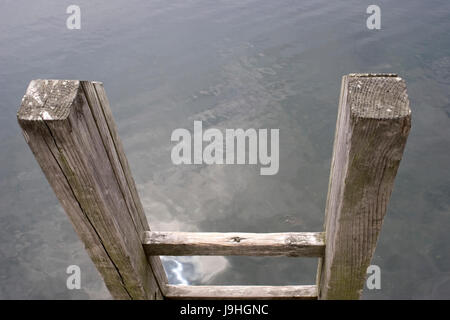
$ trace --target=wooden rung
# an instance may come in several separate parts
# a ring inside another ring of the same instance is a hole
[[[225,256],[229,255],[250,256],[276,256],[305,257],[323,257],[325,249],[325,238],[324,233],[320,232],[284,233],[225,233],[175,232],[156,232],[148,231],[144,233],[143,245],[147,255],[152,256],[158,255],[177,256],[210,255],[216,255]]]
[[[167,285],[165,297],[167,299],[221,299],[244,300],[283,300],[287,299],[292,300],[313,300],[317,299],[317,285],[285,286],[199,286],[177,285]]]

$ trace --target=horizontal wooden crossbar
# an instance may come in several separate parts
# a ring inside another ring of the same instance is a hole
[[[175,232],[156,232],[148,231],[144,233],[143,245],[147,255],[151,256],[158,255],[181,256],[206,255],[216,255],[225,256],[229,255],[248,256],[279,256],[302,257],[322,257],[325,250],[324,233],[318,232],[292,233],[225,233]]]
[[[221,299],[244,300],[250,299],[261,300],[283,300],[287,299],[294,300],[313,300],[317,299],[317,285],[285,286],[198,286],[176,285],[168,285],[165,297],[167,299]]]

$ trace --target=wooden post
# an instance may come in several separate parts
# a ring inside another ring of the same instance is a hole
[[[325,229],[326,233],[325,257],[319,262],[318,278],[319,299],[359,299],[365,282],[367,268],[370,264],[374,251],[394,182],[410,128],[411,120],[410,111],[405,82],[394,74],[352,74],[343,77],[335,137],[326,209]]]
[[[33,80],[29,85],[18,113],[18,120],[25,138],[60,202],[64,208],[113,297],[117,299],[163,299],[167,279],[159,257],[146,257],[142,244],[143,232],[150,230],[116,129],[102,84],[98,82],[59,80]]]

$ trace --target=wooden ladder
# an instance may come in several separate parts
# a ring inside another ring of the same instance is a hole
[[[351,74],[343,77],[340,98],[326,209],[324,232],[262,233],[215,233],[159,232],[150,230],[112,115],[103,86],[100,82],[69,80],[34,80],[29,84],[18,113],[18,120],[26,140],[50,184],[112,295],[117,299],[359,299],[363,288],[367,269],[371,261],[410,128],[411,116],[405,82],[395,74]],[[225,255],[311,257],[319,257],[316,285],[268,286],[201,286],[169,285],[160,259],[161,255],[179,256],[202,255]]]

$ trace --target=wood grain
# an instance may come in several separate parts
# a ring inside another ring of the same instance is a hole
[[[359,299],[365,282],[367,268],[370,264],[385,214],[397,171],[411,126],[411,115],[405,82],[394,74],[352,74],[343,77],[331,168],[325,219],[326,242],[325,257],[319,261],[318,282],[320,299]]]
[[[102,109],[104,117],[110,133],[118,158],[118,168],[120,166],[123,170],[125,181],[121,179],[123,185],[123,189],[126,193],[128,202],[132,208],[129,212],[133,213],[133,221],[136,221],[137,229],[140,235],[146,231],[151,231],[138,193],[136,187],[127,158],[124,151],[113,117],[107,96],[102,83],[98,82],[92,82],[92,84],[85,82],[90,85],[93,85]],[[148,259],[161,291],[164,293],[165,289],[165,286],[168,282],[166,274],[160,258],[155,256],[149,256]]]
[[[168,299],[175,299],[179,300],[184,299],[198,299],[219,300],[223,299],[238,300],[308,300],[313,300],[317,299],[317,287],[314,285],[290,286],[197,286],[175,285],[168,285],[166,297]]]
[[[64,208],[113,297],[117,299],[162,299],[164,289],[155,277],[155,273],[142,247],[141,236],[148,228],[128,165],[124,161],[124,154],[100,83],[82,81],[56,80],[32,80],[27,90],[18,113],[18,120],[25,138],[60,202]],[[109,115],[108,122],[105,115]]]
[[[204,233],[198,232],[145,232],[143,244],[147,255],[151,255],[187,256],[200,255],[219,255],[226,256],[230,255],[247,256],[279,256],[302,257],[319,257],[323,256],[325,246],[323,233],[317,232],[293,233],[220,233],[208,232]]]

